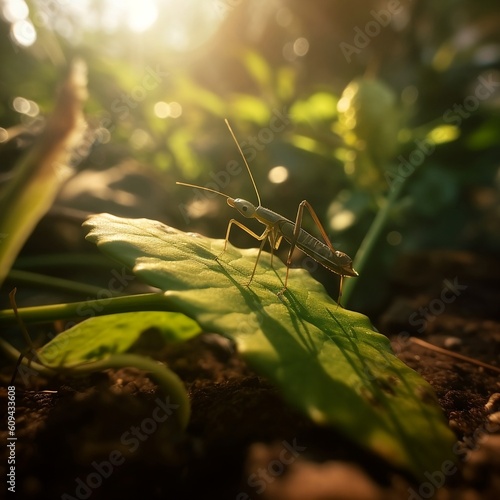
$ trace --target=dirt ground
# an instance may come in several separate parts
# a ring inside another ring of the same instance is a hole
[[[144,374],[132,369],[105,372],[81,379],[46,380],[30,376],[28,387],[17,381],[16,495],[11,498],[34,499],[170,499],[267,500],[414,499],[429,498],[467,500],[500,499],[500,395],[500,377],[494,371],[426,349],[408,339],[408,335],[500,367],[500,268],[495,259],[466,253],[430,252],[406,257],[396,264],[392,279],[392,299],[373,321],[379,330],[390,337],[396,354],[432,384],[457,439],[459,471],[446,477],[435,470],[426,483],[414,483],[412,478],[348,441],[332,429],[319,428],[284,404],[275,388],[247,367],[229,341],[209,332],[187,343],[154,352],[157,358],[165,361],[185,381],[192,403],[192,418],[186,435],[179,439],[169,422],[136,432],[138,425],[153,415],[162,397]],[[2,369],[1,405],[6,408],[7,391],[13,364]],[[1,440],[6,443],[6,418],[2,418]],[[5,468],[8,450],[2,446],[1,468]]]

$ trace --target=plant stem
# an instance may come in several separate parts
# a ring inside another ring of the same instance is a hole
[[[54,370],[32,360],[33,351],[29,351],[21,362],[21,364],[28,366],[40,374],[48,377],[55,375],[56,372]],[[3,352],[14,360],[18,360],[22,353],[9,343],[4,340],[0,338],[0,348]]]
[[[367,264],[370,260],[372,252],[379,239],[382,232],[385,227],[392,208],[399,196],[405,183],[405,179],[402,179],[394,185],[392,185],[390,191],[382,208],[380,209],[361,244],[359,249],[353,261],[353,266],[361,277]],[[347,308],[359,279],[347,279],[344,284],[342,298]]]
[[[64,291],[81,295],[87,295],[98,296],[102,291],[102,287],[81,283],[61,278],[54,277],[28,271],[12,269],[8,274],[6,279],[10,281],[14,281],[17,285],[21,283]],[[115,295],[119,295],[119,294],[109,291]]]
[[[451,357],[468,362],[469,363],[500,373],[500,367],[494,366],[456,352],[436,346],[416,337],[410,337],[409,341],[420,346]]]
[[[112,368],[134,367],[149,373],[158,383],[162,390],[169,398],[173,404],[178,405],[176,412],[177,420],[182,431],[187,427],[190,416],[190,406],[189,399],[182,381],[175,373],[162,364],[148,357],[134,354],[123,353],[125,354],[115,354],[106,359],[72,367],[66,369],[68,374],[75,375],[81,375]]]
[[[77,318],[86,319],[94,316],[111,314],[123,312],[142,311],[155,311],[153,310],[180,312],[176,304],[172,302],[170,298],[162,293],[149,293],[119,297],[104,297],[99,299],[70,303],[52,305],[20,308],[18,310],[19,315],[25,323],[40,323],[51,322],[60,319],[70,319]],[[0,311],[0,326],[11,325],[16,324],[15,312],[9,309]]]
[[[34,255],[18,257],[14,264],[14,269],[21,269],[44,268],[49,267],[53,268],[68,267],[76,267],[80,268],[85,267],[102,267],[109,268],[114,262],[102,255],[79,253],[57,253],[55,254],[50,254]]]
[[[123,354],[115,354],[105,359],[79,365],[67,367],[48,366],[26,358],[20,362],[47,377],[56,375],[58,373],[71,376],[79,376],[98,371],[128,367],[134,367],[150,374],[158,383],[163,392],[169,397],[167,404],[179,405],[176,412],[177,422],[183,431],[189,423],[190,413],[190,402],[182,380],[172,371],[162,364],[148,357],[134,354],[125,353]],[[0,348],[13,359],[19,359],[22,353],[0,338]]]

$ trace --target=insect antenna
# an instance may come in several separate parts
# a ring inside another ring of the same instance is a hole
[[[258,205],[261,206],[261,201],[259,193],[248,163],[238,142],[234,133],[227,119],[225,119],[225,122],[239,151],[242,158],[246,167],[252,182],[258,201]]]
[[[181,186],[191,187],[202,190],[208,191],[222,196],[227,198],[231,198],[230,196],[218,191],[209,188],[196,185],[182,182],[176,182],[177,185],[183,185]]]

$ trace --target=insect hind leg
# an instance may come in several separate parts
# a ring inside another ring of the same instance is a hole
[[[290,247],[286,264],[287,268],[284,286],[278,295],[281,296],[286,291],[291,263],[292,255],[301,230],[302,230],[302,223],[304,208],[306,208],[318,229],[325,243],[333,253],[336,251],[318,217],[311,204],[307,200],[303,200],[299,205],[297,212],[292,238],[290,242]],[[344,275],[340,275],[340,279],[338,301],[339,305],[342,294],[342,291]]]

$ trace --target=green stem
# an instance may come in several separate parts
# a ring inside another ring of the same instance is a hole
[[[40,374],[48,377],[53,375],[57,372],[37,362],[32,360],[33,355],[33,351],[29,351],[25,356],[21,363],[22,364],[28,366],[36,371]],[[8,342],[0,338],[0,349],[11,358],[16,361],[18,360],[22,353],[16,349]]]
[[[20,284],[25,284],[33,286],[39,286],[45,289],[49,288],[51,289],[62,290],[71,293],[75,293],[79,295],[86,295],[99,296],[103,289],[97,286],[85,284],[65,279],[45,275],[28,271],[12,269],[8,274],[6,279],[15,283],[17,287]],[[119,294],[113,293],[114,296]]]
[[[370,228],[362,242],[353,262],[354,269],[362,276],[364,270],[371,257],[374,248],[379,239],[382,232],[385,227],[392,208],[399,196],[405,183],[403,179],[391,187],[389,194],[383,206],[377,214]],[[344,284],[342,299],[347,308],[359,279],[347,279]]]
[[[187,427],[190,417],[190,402],[182,380],[172,371],[162,364],[150,358],[140,355],[124,353],[112,355],[106,359],[69,367],[51,367],[29,359],[29,354],[22,360],[22,364],[28,366],[44,376],[53,376],[58,373],[71,376],[79,376],[98,371],[128,367],[134,367],[150,374],[158,383],[164,394],[169,396],[168,404],[179,405],[175,413],[178,424],[183,431]],[[10,344],[0,338],[0,348],[8,355],[15,360],[19,359],[21,353]]]
[[[162,293],[149,293],[147,294],[132,295],[121,297],[109,297],[105,296],[100,299],[54,305],[19,308],[18,311],[19,315],[25,323],[42,323],[51,322],[60,319],[72,319],[76,318],[85,319],[95,316],[111,314],[123,312],[142,311],[169,311],[180,312],[176,304],[172,302],[170,298]],[[10,309],[0,311],[0,326],[17,324],[16,318],[14,312]]]
[[[113,264],[111,260],[102,255],[98,255],[81,253],[58,253],[56,254],[50,254],[34,255],[18,257],[14,264],[14,268],[19,269],[46,268],[74,267],[81,268],[86,267],[99,268],[103,267],[108,268]]]
[[[65,369],[66,372],[71,375],[81,375],[112,368],[134,367],[150,374],[158,383],[163,392],[168,396],[171,403],[178,406],[175,413],[179,426],[183,430],[187,427],[190,416],[190,402],[183,383],[181,379],[172,371],[162,364],[148,357],[134,354],[115,354],[105,359]]]

